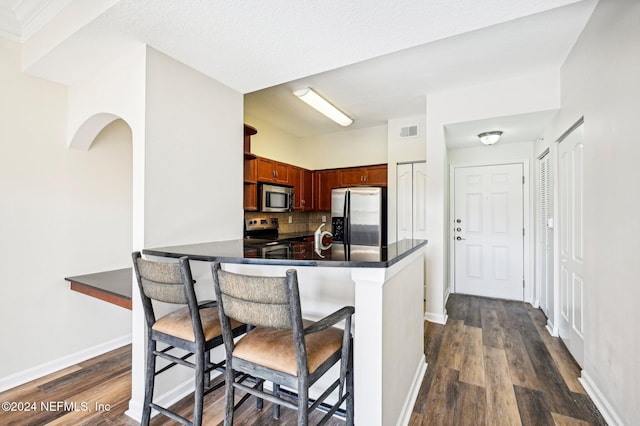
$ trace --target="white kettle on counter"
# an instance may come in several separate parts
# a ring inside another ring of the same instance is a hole
[[[321,250],[326,250],[331,247],[332,243],[326,244],[326,246],[323,242],[324,237],[332,238],[332,233],[328,231],[322,231],[322,228],[326,225],[323,222],[316,230],[314,233],[314,247],[316,254],[322,257]]]

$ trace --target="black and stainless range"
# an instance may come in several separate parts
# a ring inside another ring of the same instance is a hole
[[[260,218],[245,219],[245,246],[258,249],[262,258],[289,258],[292,248],[290,243],[277,240],[279,230],[278,219],[274,217],[260,217]]]

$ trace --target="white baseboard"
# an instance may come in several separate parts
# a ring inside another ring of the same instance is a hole
[[[0,379],[0,392],[13,388],[61,370],[107,352],[121,347],[131,343],[131,333],[100,344],[68,355],[28,369]]]
[[[417,398],[427,367],[425,356],[423,354],[422,356],[412,382],[410,391],[406,399],[397,423],[398,426],[407,426],[409,423],[413,409],[415,405]]]
[[[553,323],[549,320],[547,320],[547,323],[545,327],[549,334],[554,337],[558,337],[559,335],[558,330],[555,329]]]
[[[177,385],[167,392],[158,396],[154,396],[153,402],[163,407],[170,407],[188,395],[194,393],[194,380],[192,376],[190,378]],[[143,401],[135,401],[130,398],[129,407],[125,412],[127,416],[139,422],[141,421],[143,406]],[[211,374],[211,379],[214,380],[220,373],[214,370]],[[159,414],[159,412],[155,410],[151,410],[151,416],[152,418]]]
[[[599,389],[585,370],[581,370],[581,376],[578,380],[582,385],[587,393],[591,398],[608,425],[613,426],[624,426],[622,421],[604,395]]]
[[[440,324],[446,324],[448,316],[449,315],[443,314],[437,314],[426,312],[424,318],[427,321]]]

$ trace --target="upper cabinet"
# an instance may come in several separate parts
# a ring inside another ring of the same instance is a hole
[[[294,210],[299,211],[310,211],[315,209],[315,205],[313,195],[313,171],[290,165],[288,174],[289,180],[289,184],[294,187]]]
[[[387,186],[387,164],[377,165],[339,169],[340,179],[340,186]]]
[[[265,158],[257,157],[257,181],[278,183],[287,185],[290,184],[288,175],[289,165]]]
[[[314,172],[314,190],[315,206],[316,210],[325,211],[329,211],[331,208],[331,192],[332,188],[341,187],[339,169],[332,169],[330,170],[323,170]]]

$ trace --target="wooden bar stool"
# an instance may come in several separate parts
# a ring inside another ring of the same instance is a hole
[[[215,369],[223,370],[224,360],[218,363],[210,363],[209,350],[223,343],[217,303],[211,301],[199,303],[196,297],[189,262],[186,257],[180,258],[178,263],[156,262],[143,259],[139,251],[132,254],[135,273],[140,291],[146,323],[147,344],[146,357],[145,390],[142,425],[148,425],[152,409],[184,425],[202,425],[203,399],[205,394],[222,386],[222,382],[210,388],[210,372]],[[177,365],[185,366],[195,369],[194,409],[191,421],[166,408],[153,403],[155,376]],[[174,304],[187,305],[157,319],[152,300]],[[230,335],[237,336],[245,332],[247,326],[235,321],[230,324]],[[156,357],[167,359],[170,363],[156,372]],[[157,347],[158,342],[167,346],[160,350]],[[188,360],[195,356],[195,362]]]
[[[274,418],[278,418],[280,405],[297,410],[298,425],[307,425],[309,413],[320,406],[334,390],[338,388],[338,400],[329,409],[320,423],[326,422],[346,401],[346,425],[353,425],[354,401],[351,320],[355,308],[347,306],[316,322],[307,321],[302,318],[296,270],[288,270],[285,277],[259,277],[230,273],[221,269],[217,262],[211,265],[226,354],[226,370],[225,387],[226,401],[224,425],[229,426],[233,424],[234,408],[234,392],[236,388],[274,403]],[[308,389],[334,365],[340,361],[340,376],[310,405]],[[259,384],[265,381],[273,382],[274,392],[265,392],[262,386],[250,387],[242,383],[242,376],[237,376],[236,371],[257,379]],[[238,341],[234,342],[233,328],[234,320],[256,326]],[[297,391],[297,400],[283,397],[286,393],[280,391],[281,385]],[[332,327],[342,320],[346,321],[344,329]]]

